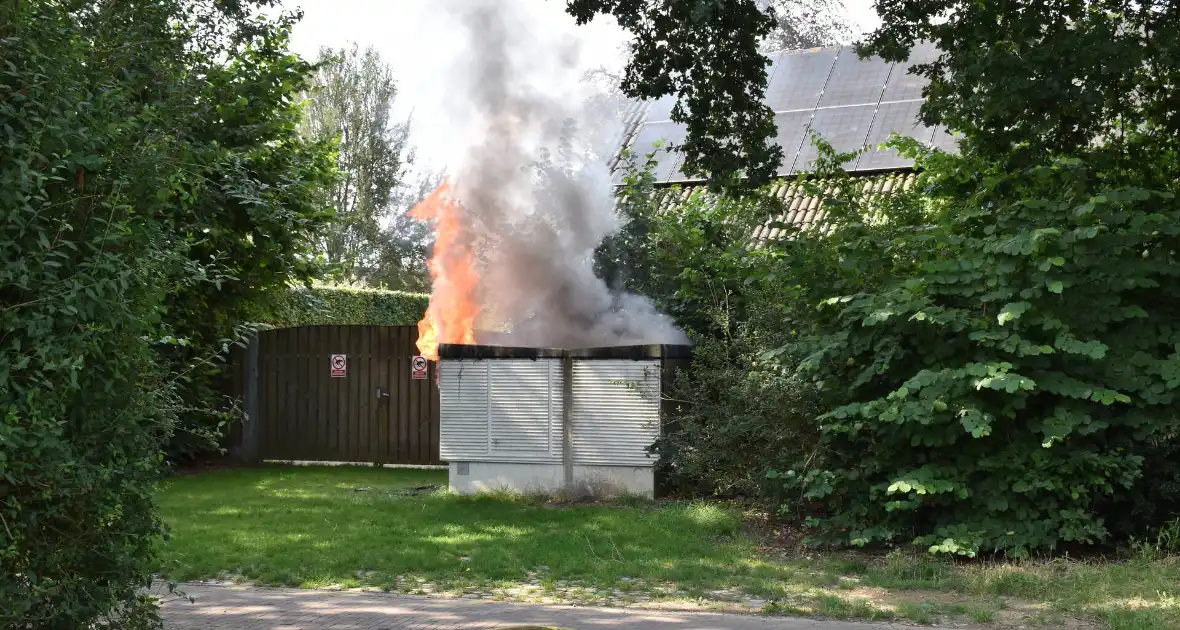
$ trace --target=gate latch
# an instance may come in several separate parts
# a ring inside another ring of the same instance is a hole
[[[390,397],[390,392],[382,388],[378,387],[376,390],[376,397],[379,401],[382,398],[386,398]]]

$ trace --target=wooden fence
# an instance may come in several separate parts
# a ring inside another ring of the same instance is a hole
[[[413,326],[320,325],[262,331],[239,357],[234,374],[236,391],[241,392],[248,419],[241,429],[236,450],[244,460],[294,460],[429,465],[439,465],[439,398],[434,363],[427,363],[425,378],[417,378],[412,364],[416,351],[417,328]]]

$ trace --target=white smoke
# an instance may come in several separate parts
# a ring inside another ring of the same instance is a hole
[[[440,3],[462,40],[447,42],[457,51],[452,66],[438,78],[446,117],[454,122],[449,135],[458,150],[450,172],[456,196],[464,206],[464,221],[479,252],[480,291],[484,315],[479,327],[507,329],[509,335],[496,341],[521,346],[586,347],[626,344],[688,343],[672,321],[639,295],[615,294],[592,271],[594,248],[620,227],[613,209],[611,175],[606,165],[621,124],[602,99],[591,99],[593,86],[583,80],[587,63],[581,59],[578,39],[569,36],[574,20],[560,13],[565,3],[533,0],[450,0]]]

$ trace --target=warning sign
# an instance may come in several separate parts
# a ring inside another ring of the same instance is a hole
[[[347,360],[345,354],[333,354],[330,361],[331,367],[331,377],[346,377],[347,369]]]
[[[427,360],[422,356],[414,356],[412,359],[412,378],[415,380],[423,380],[427,378],[428,373]]]

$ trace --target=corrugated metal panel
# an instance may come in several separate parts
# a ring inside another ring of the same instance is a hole
[[[561,461],[561,437],[562,397],[560,360],[499,359],[495,360],[462,360],[446,359],[441,362],[440,454],[443,461],[466,461],[556,463]]]
[[[489,415],[490,459],[497,461],[514,461],[545,462],[560,458],[561,388],[553,386],[553,365],[560,366],[560,360],[499,359],[489,361]],[[555,445],[553,431],[555,423],[558,428]]]
[[[660,361],[602,360],[582,360],[574,362],[573,375],[574,406],[572,413],[572,436],[573,462],[579,464],[652,466],[656,459],[645,451],[659,436],[660,378]]]
[[[488,455],[489,379],[489,361],[443,360],[440,365],[440,456],[443,461],[486,461]]]
[[[552,421],[550,429],[550,441],[551,447],[549,453],[554,457],[554,461],[563,461],[563,427],[564,394],[563,385],[564,379],[563,364],[561,360],[546,361],[549,367],[549,374],[551,386],[550,411]]]

